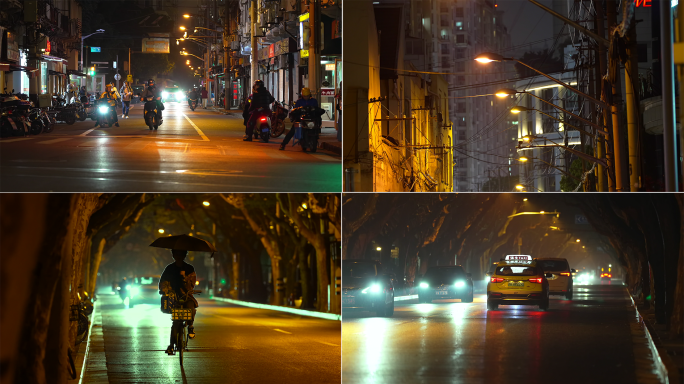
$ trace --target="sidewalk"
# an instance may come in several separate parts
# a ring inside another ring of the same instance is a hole
[[[684,340],[672,337],[663,324],[656,324],[654,308],[646,309],[643,300],[635,297],[630,294],[631,297],[641,321],[648,332],[656,350],[666,370],[669,384],[673,384],[684,383]]]
[[[321,129],[321,134],[319,138],[319,142],[318,149],[327,150],[341,156],[342,147],[342,143],[337,140],[337,130],[332,126],[333,122],[329,121],[324,121],[323,127]],[[227,111],[220,107],[213,106],[206,109],[208,110],[223,114],[242,118],[242,110],[233,109]],[[290,126],[289,118],[285,118],[286,127]]]

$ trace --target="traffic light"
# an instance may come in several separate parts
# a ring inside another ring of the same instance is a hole
[[[92,66],[92,68],[91,66],[88,74],[91,76],[94,76],[95,74],[95,66]]]
[[[226,284],[226,280],[225,279],[221,279],[221,284],[225,284],[224,285]]]

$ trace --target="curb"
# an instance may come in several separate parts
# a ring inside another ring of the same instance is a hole
[[[82,344],[85,343],[85,352],[83,353],[80,352],[81,347],[77,353],[76,351],[77,361],[74,361],[74,365],[77,371],[81,370],[80,373],[76,379],[70,379],[66,382],[82,384],[85,373],[89,355],[91,343],[92,330],[96,314],[97,314],[99,305],[96,300],[93,304],[93,311],[90,316],[89,323],[88,335],[86,339]]]
[[[319,142],[319,148],[325,150],[327,150],[341,156],[342,150],[341,146],[337,146],[329,143],[327,142]]]
[[[249,302],[225,298],[219,297],[212,297],[211,300],[227,302],[232,304],[255,308],[273,310],[305,316],[314,317],[330,320],[341,321],[341,315],[337,314],[319,312],[287,307],[256,303]]]
[[[625,287],[636,313],[637,318],[642,327],[648,341],[648,344],[654,357],[655,369],[656,373],[663,383],[667,384],[671,382],[674,383],[678,382],[675,377],[671,377],[670,372],[674,371],[668,371],[667,365],[663,360],[663,356],[667,356],[666,350],[659,346],[659,341],[657,344],[653,338],[651,332],[655,333],[639,311],[635,301],[628,288]]]

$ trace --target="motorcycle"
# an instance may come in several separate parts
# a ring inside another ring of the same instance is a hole
[[[28,112],[31,107],[30,102],[21,99],[16,95],[9,94],[2,98],[0,105],[1,109],[0,120],[0,136],[4,137],[13,136],[28,136],[30,133],[31,124],[28,120]]]
[[[145,101],[144,110],[144,115],[145,123],[149,128],[151,130],[157,130],[161,124],[161,120],[158,119],[159,112],[157,107],[157,103],[154,97],[150,96],[146,96],[144,100]]]
[[[51,108],[49,112],[52,117],[57,121],[61,121],[66,123],[66,124],[70,125],[74,124],[79,117],[75,107],[65,106],[57,106]]]
[[[271,120],[272,118],[272,124],[270,132],[270,136],[273,138],[279,137],[284,132],[285,128],[284,120],[288,115],[288,111],[286,107],[284,101],[282,104],[275,100],[274,105],[272,112]]]
[[[188,99],[189,105],[192,111],[194,111],[197,106],[197,99],[190,99],[190,98]]]
[[[290,118],[294,123],[292,129],[301,128],[301,136],[298,142],[304,152],[308,150],[313,153],[317,151],[318,141],[321,129],[318,117],[325,113],[325,110],[312,106],[306,106],[293,109],[290,113]]]
[[[254,138],[260,139],[263,143],[268,143],[270,135],[271,127],[271,122],[270,111],[267,109],[262,107],[253,112],[257,114],[257,118],[254,124],[254,130],[253,128]]]
[[[117,288],[119,295],[121,299],[124,304],[127,302],[129,308],[134,308],[134,297],[139,289],[135,285],[131,284],[125,284],[123,287],[119,286]]]
[[[99,99],[95,102],[97,113],[97,121],[100,127],[110,127],[114,125],[116,121],[116,115],[117,113],[112,104],[114,100],[104,99]]]

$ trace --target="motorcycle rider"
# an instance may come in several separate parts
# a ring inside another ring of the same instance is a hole
[[[305,87],[306,88],[302,88],[301,94],[301,98],[296,101],[293,110],[290,115],[291,119],[293,123],[299,121],[301,113],[297,108],[304,107],[312,106],[318,108],[318,100],[312,97],[310,89]],[[288,132],[280,146],[278,150],[284,150],[290,139],[294,136],[295,130],[293,126]],[[319,127],[321,126],[322,120],[320,116],[316,116],[316,121]]]
[[[270,110],[269,105],[275,101],[275,99],[265,87],[262,80],[255,80],[252,90],[253,92],[248,98],[245,109],[243,112],[243,117],[246,121],[246,129],[243,141],[252,141],[253,131],[257,118],[263,115],[270,115]],[[264,109],[262,111],[258,111],[259,107]],[[250,118],[247,120],[247,115]]]
[[[141,99],[144,103],[147,97],[153,97],[156,102],[157,106],[157,113],[160,126],[163,121],[162,116],[162,111],[164,110],[164,106],[161,100],[161,91],[157,90],[154,79],[149,79],[147,83],[148,87],[145,90],[141,95]]]
[[[107,84],[105,90],[100,97],[100,99],[115,100],[117,100],[119,96],[115,89],[111,84]],[[110,104],[110,108],[114,108],[114,114],[115,126],[119,128],[118,118],[116,110],[116,106],[111,106]],[[96,121],[95,126],[96,128],[99,124],[99,121]]]
[[[120,290],[119,292],[121,300],[123,301],[125,298],[127,294],[127,291],[129,283],[126,277],[122,277],[124,278],[119,282],[119,286]]]
[[[188,91],[187,100],[188,98],[188,105],[191,106],[192,102],[191,100],[193,100],[197,101],[198,99],[198,94],[197,89],[193,87],[193,88]]]

